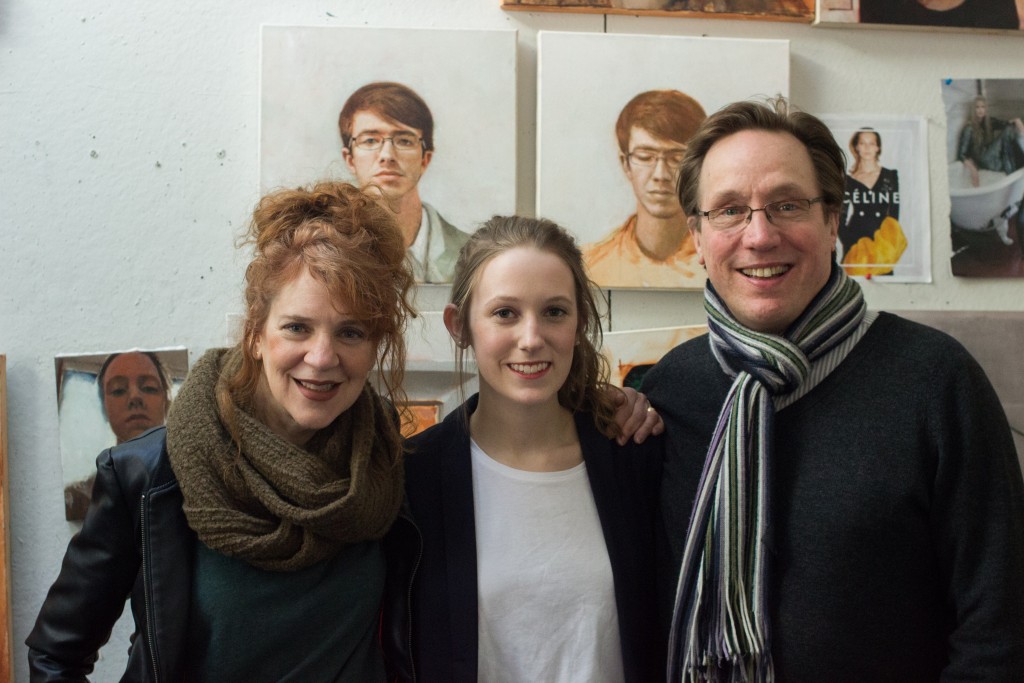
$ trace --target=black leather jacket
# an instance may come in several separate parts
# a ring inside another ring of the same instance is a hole
[[[93,497],[81,531],[71,539],[58,577],[49,592],[27,642],[32,683],[87,680],[101,646],[105,644],[129,596],[135,624],[128,664],[121,682],[171,682],[180,680],[190,595],[195,536],[182,513],[182,496],[168,459],[165,444],[165,428],[160,427],[99,454]]]
[[[59,576],[51,588],[27,642],[32,683],[87,681],[101,646],[105,644],[129,596],[135,624],[128,664],[121,683],[181,681],[196,538],[182,511],[182,495],[166,454],[165,427],[158,427],[133,440],[102,452],[97,460],[97,474],[92,503],[81,531],[70,542]],[[399,517],[385,542],[389,570],[384,625],[381,636],[390,681],[416,681],[410,654],[409,594],[422,543],[419,532],[406,513]]]

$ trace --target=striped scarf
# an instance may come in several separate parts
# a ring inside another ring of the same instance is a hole
[[[772,398],[796,390],[807,377],[812,363],[856,331],[867,310],[860,287],[833,262],[830,280],[783,336],[755,332],[738,323],[708,281],[705,292],[711,350],[725,373],[734,378],[716,424],[692,511],[685,544],[670,635],[668,673],[670,681],[763,683],[774,681],[765,592],[766,566],[765,537],[768,526],[770,473],[775,409]]]

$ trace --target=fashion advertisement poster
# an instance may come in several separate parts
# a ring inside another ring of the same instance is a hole
[[[951,268],[954,275],[965,277],[1024,277],[1024,217],[1021,212],[1024,190],[1024,79],[946,79],[941,85],[946,118],[947,171],[950,197],[950,234],[952,242]]]
[[[403,232],[418,282],[449,283],[459,249],[481,222],[496,214],[514,213],[516,205],[516,32],[502,31],[263,26],[261,42],[260,191],[306,184],[321,178],[343,180],[372,189],[393,212]]]
[[[923,117],[900,117],[866,113],[853,115],[821,115],[821,119],[828,125],[847,159],[845,195],[839,218],[836,258],[850,276],[877,278],[877,282],[931,282],[931,234],[926,122]]]
[[[816,25],[861,26],[872,28],[886,28],[932,30],[978,30],[990,32],[1019,31],[1024,25],[1024,0],[817,0]]]
[[[62,462],[66,520],[84,520],[91,494],[96,458],[102,450],[136,437],[154,427],[163,425],[172,400],[188,371],[188,354],[185,348],[166,348],[153,350],[134,349],[116,352],[57,356],[55,360],[60,446]]]
[[[537,215],[552,219],[573,232],[582,246],[591,277],[604,288],[702,289],[705,280],[676,191],[677,173],[688,141],[705,117],[731,101],[789,94],[789,41],[545,32],[539,32]]]
[[[709,18],[748,19],[801,22],[810,22],[814,16],[814,0],[717,0],[710,2],[703,0],[502,0],[501,7],[508,10],[549,11],[660,16],[676,16],[690,18]]]

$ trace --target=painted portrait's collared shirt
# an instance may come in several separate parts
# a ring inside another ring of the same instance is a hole
[[[407,255],[412,266],[415,280],[426,283],[446,283],[451,281],[460,248],[469,239],[469,235],[459,230],[445,220],[430,203],[423,202],[421,223],[416,238],[407,251]]]
[[[600,286],[618,288],[703,288],[706,280],[706,275],[698,260],[698,256],[690,234],[686,233],[676,252],[664,260],[657,260],[644,253],[637,239],[636,232],[637,215],[635,213],[622,225],[600,242],[584,247],[584,255],[590,277]]]

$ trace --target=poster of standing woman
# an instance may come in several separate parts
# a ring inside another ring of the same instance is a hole
[[[837,258],[849,275],[876,278],[880,282],[931,282],[929,200],[925,120],[921,117],[898,117],[866,113],[854,115],[826,115],[821,117],[847,156],[847,175],[845,195],[839,218]]]

